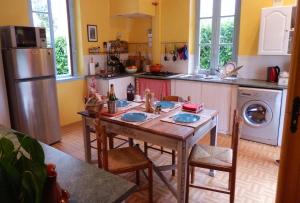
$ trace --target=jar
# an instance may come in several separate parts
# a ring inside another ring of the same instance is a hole
[[[135,90],[134,86],[130,83],[127,88],[127,100],[129,101],[133,101],[135,96]]]

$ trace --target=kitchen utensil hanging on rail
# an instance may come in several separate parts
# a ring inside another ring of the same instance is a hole
[[[177,59],[177,48],[175,44],[174,47],[172,60],[175,62]]]
[[[165,52],[164,61],[168,61],[169,60],[167,54],[167,44],[165,44]]]

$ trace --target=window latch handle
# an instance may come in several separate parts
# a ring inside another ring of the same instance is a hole
[[[292,118],[291,123],[290,129],[292,133],[296,133],[298,129],[298,119],[300,115],[300,97],[296,97],[293,102]]]

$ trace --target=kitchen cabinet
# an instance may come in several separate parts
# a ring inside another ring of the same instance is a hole
[[[261,12],[260,32],[259,35],[259,42],[258,55],[287,55],[291,51],[289,51],[291,44],[294,27],[293,17],[294,9],[296,7],[290,6],[286,6],[282,7],[263,8]]]
[[[236,108],[237,98],[237,86],[231,85],[212,83],[202,83],[202,92],[201,99],[204,104],[205,107],[212,109],[218,110],[219,114],[218,128],[218,132],[220,132],[226,134],[230,134],[231,130],[232,116],[233,113]]]
[[[211,83],[199,81],[172,80],[171,85],[171,94],[174,95],[179,96],[185,99],[189,96],[191,96],[191,101],[194,103],[204,103],[204,107],[218,110],[219,114],[219,121],[218,132],[226,134],[230,134],[232,129],[231,124],[232,126],[233,113],[236,108],[237,104],[237,86],[217,83]]]
[[[114,85],[116,97],[119,99],[126,99],[127,97],[127,88],[130,83],[133,85],[134,85],[135,81],[134,77],[130,76],[126,76],[128,77],[122,77],[109,79],[105,78],[88,78],[88,85],[91,86],[95,86],[96,89],[99,94],[103,95],[107,95],[107,93],[109,90],[111,84],[113,84]]]
[[[151,4],[154,1],[150,0],[125,0],[127,1],[121,0],[110,0],[110,12],[112,16],[121,16],[133,18],[136,17],[148,17],[155,16],[155,6]]]
[[[200,103],[202,102],[201,98],[202,84],[201,82],[188,81],[182,80],[172,80],[171,85],[171,95],[175,95],[180,97],[185,100],[186,100],[188,96],[191,96],[191,101],[194,103]]]

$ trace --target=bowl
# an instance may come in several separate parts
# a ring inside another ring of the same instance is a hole
[[[154,64],[156,65],[151,65],[150,68],[150,72],[155,73],[159,73],[161,71],[162,65],[160,64]]]
[[[128,66],[130,67],[126,67],[125,70],[126,72],[132,74],[137,72],[137,67],[135,66]]]

